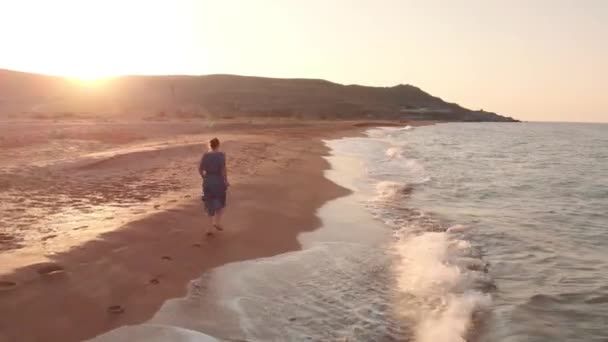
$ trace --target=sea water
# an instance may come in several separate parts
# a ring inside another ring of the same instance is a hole
[[[513,123],[457,123],[420,127],[398,127],[370,129],[365,136],[326,141],[331,149],[329,179],[354,191],[351,195],[326,203],[318,212],[323,228],[299,236],[304,249],[268,258],[224,265],[190,282],[187,297],[168,301],[148,324],[118,335],[134,340],[161,328],[164,335],[173,328],[177,340],[207,341],[212,335],[224,340],[283,341],[605,341],[608,337],[608,125]]]
[[[375,184],[380,194],[391,199],[372,206],[372,210],[399,234],[398,251],[404,258],[401,289],[426,301],[439,294],[441,305],[433,307],[430,320],[422,320],[417,329],[417,340],[451,340],[445,336],[432,336],[443,326],[452,337],[455,332],[477,341],[605,341],[608,337],[608,124],[525,123],[503,124],[468,124],[441,124],[412,130],[395,128],[376,129],[369,132],[368,148],[373,145],[373,151],[358,149],[368,162],[369,186]],[[427,220],[413,219],[417,214]],[[415,288],[425,284],[423,292]],[[429,266],[428,255],[434,255]],[[480,309],[486,313],[475,316]]]

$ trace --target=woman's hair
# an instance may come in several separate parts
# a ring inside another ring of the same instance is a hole
[[[209,147],[210,145],[211,149],[215,149],[214,150],[218,148],[220,144],[220,142],[218,138],[214,138],[209,141]]]

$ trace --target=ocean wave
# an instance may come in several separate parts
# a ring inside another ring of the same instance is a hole
[[[406,196],[410,194],[412,190],[411,186],[403,183],[391,181],[382,181],[377,183],[375,187],[376,193],[376,197],[373,198],[372,201],[377,201],[381,200],[384,201],[388,200],[392,200]]]
[[[446,232],[451,233],[459,233],[464,231],[468,228],[465,226],[460,224],[456,224],[456,225],[451,226],[446,229]]]
[[[398,288],[402,294],[413,297],[412,301],[417,303],[415,310],[405,309],[405,315],[416,321],[415,335],[418,342],[438,341],[455,342],[464,341],[473,324],[475,313],[490,308],[491,297],[479,289],[480,285],[491,281],[484,271],[484,264],[481,260],[468,257],[469,242],[459,239],[446,232],[428,232],[412,236],[405,236],[394,246],[398,257],[397,274]],[[463,267],[465,263],[474,267]]]
[[[431,173],[427,171],[420,159],[415,158],[415,151],[410,151],[404,138],[410,128],[381,128],[368,131],[369,145],[365,148],[359,148],[357,153],[368,171],[361,181],[369,186],[369,196],[366,202],[366,208],[393,233],[394,262],[392,267],[397,298],[393,304],[396,311],[412,330],[413,339],[420,342],[439,341],[466,341],[475,330],[478,314],[489,310],[492,302],[490,292],[495,289],[494,281],[488,272],[490,266],[480,257],[478,252],[468,239],[468,227],[460,224],[445,225],[439,217],[411,206],[411,198],[418,188],[424,188],[431,180]]]
[[[418,342],[434,342],[438,341],[447,342],[466,342],[472,326],[473,318],[475,313],[489,308],[491,304],[490,296],[476,292],[472,292],[456,296],[451,294],[445,297],[444,306],[433,312],[429,313],[417,326],[415,334]]]
[[[371,138],[395,138],[414,129],[414,127],[408,125],[401,127],[383,127],[371,129],[366,132],[367,136]]]

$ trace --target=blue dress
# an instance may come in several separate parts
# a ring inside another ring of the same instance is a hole
[[[214,216],[217,210],[223,209],[226,205],[226,195],[227,185],[225,181],[224,173],[226,166],[226,158],[224,153],[212,151],[213,152],[207,152],[202,156],[199,168],[199,171],[205,171],[204,175],[202,188],[203,192],[203,201],[205,205],[205,208],[209,216]]]

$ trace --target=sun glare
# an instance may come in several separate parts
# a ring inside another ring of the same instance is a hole
[[[170,2],[128,1],[109,0],[101,1],[60,0],[35,2],[36,11],[31,11],[32,3],[24,0],[24,3],[16,2],[9,6],[14,15],[5,18],[0,15],[0,28],[19,28],[19,34],[7,35],[5,45],[18,47],[18,54],[14,48],[9,56],[3,52],[2,58],[10,62],[14,69],[62,76],[85,83],[95,83],[101,79],[124,74],[157,74],[177,72],[182,65],[180,58],[188,45],[200,40],[195,37],[197,30],[192,27],[183,27],[195,22],[183,8],[187,3],[174,4]],[[22,24],[25,17],[35,25]],[[175,51],[182,51],[181,55]]]
[[[67,77],[67,79],[81,86],[90,87],[97,87],[102,86],[107,82],[113,78],[112,76],[80,76],[76,77]]]
[[[76,68],[71,68],[68,66],[59,69],[63,69],[57,73],[61,76],[65,77],[76,82],[85,83],[97,83],[101,81],[110,77],[116,76],[109,72],[105,72],[101,70],[97,70],[97,71],[93,68],[88,70],[84,69]]]

